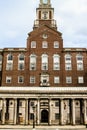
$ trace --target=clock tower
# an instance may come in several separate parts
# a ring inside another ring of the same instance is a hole
[[[48,26],[55,28],[53,29],[57,29],[56,22],[56,20],[54,20],[54,8],[52,8],[51,3],[51,1],[49,0],[40,0],[40,2],[39,6],[36,10],[36,20],[34,22],[34,29],[37,28],[43,24],[50,25]]]

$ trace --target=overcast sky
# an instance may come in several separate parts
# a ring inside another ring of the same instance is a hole
[[[26,44],[27,34],[32,31],[34,21],[36,17],[36,8],[38,7],[39,1],[40,0],[0,0],[0,48],[13,47],[26,47]],[[86,47],[87,49],[87,0],[51,0],[52,7],[55,9],[54,15],[54,19],[57,20],[58,32],[59,30],[62,34],[63,39],[64,43],[64,47]]]

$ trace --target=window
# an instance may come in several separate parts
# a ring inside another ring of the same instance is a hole
[[[80,84],[84,83],[84,79],[82,75],[81,77],[78,77],[78,83],[82,83]]]
[[[65,66],[65,70],[72,70],[72,66],[71,63],[66,63]]]
[[[19,63],[19,70],[24,70],[24,63]]]
[[[35,54],[31,54],[30,57],[30,70],[36,70],[36,55]]]
[[[19,113],[19,116],[22,116],[22,113]]]
[[[36,48],[36,41],[32,41],[31,44],[31,48]]]
[[[48,55],[47,54],[43,54],[42,57],[42,70],[48,70]]]
[[[60,117],[59,113],[55,113],[55,120],[61,119],[60,118]]]
[[[78,54],[77,57],[77,61],[82,61],[83,59],[82,55],[80,54]]]
[[[48,48],[48,43],[45,41],[43,41],[42,44],[42,48]]]
[[[83,63],[79,62],[77,64],[77,70],[83,70]]]
[[[43,63],[42,66],[42,70],[48,70],[48,64],[47,63]]]
[[[54,41],[54,48],[59,48],[59,42],[58,41]]]
[[[19,57],[19,61],[24,61],[24,54],[20,54]]]
[[[36,77],[32,76],[30,78],[30,83],[33,84],[35,83],[35,78]]]
[[[66,83],[68,84],[72,83],[72,77],[66,77]]]
[[[70,54],[66,54],[65,57],[65,70],[72,70],[71,57],[71,55]]]
[[[42,17],[43,15],[43,19],[47,19],[48,17],[48,12],[46,11],[44,11]]]
[[[77,70],[81,70],[80,71],[84,69],[83,66],[83,56],[81,54],[77,54],[76,58],[77,64]]]
[[[54,54],[53,57],[53,70],[60,70],[60,56],[58,54]]]
[[[20,101],[19,104],[19,106],[23,107],[22,106],[22,101]]]
[[[55,103],[55,107],[59,107],[59,101],[56,101]]]
[[[18,70],[24,70],[24,64],[25,60],[24,62],[25,57],[24,59],[24,54],[19,54],[18,61]]]
[[[31,104],[32,108],[34,106],[34,102],[32,100]]]
[[[13,59],[13,58],[12,54],[8,54],[7,59],[8,61],[12,61]]]
[[[33,120],[34,116],[34,114],[32,113],[30,113],[30,120]]]
[[[8,54],[7,57],[6,70],[13,70],[13,58],[12,54]]]
[[[13,63],[12,62],[8,62],[6,65],[6,70],[12,70],[13,68]]]
[[[11,83],[12,77],[11,76],[7,76],[6,79],[6,83]]]
[[[54,77],[54,82],[55,84],[59,84],[60,82],[60,81],[59,77]]]
[[[23,76],[19,76],[18,79],[18,83],[24,83],[24,77]]]

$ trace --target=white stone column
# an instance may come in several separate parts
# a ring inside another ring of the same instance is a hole
[[[28,99],[25,99],[25,124],[28,125]]]
[[[30,102],[31,100],[29,98],[29,108],[28,112],[29,114],[28,123],[30,126],[30,119],[31,107],[31,103]]]
[[[83,108],[84,112],[83,110],[84,114],[84,124],[86,124],[87,123],[86,120],[86,99],[83,100],[84,106],[84,110]]]
[[[75,101],[76,100],[72,99],[72,125],[75,125]]]
[[[63,124],[63,112],[64,108],[63,99],[60,99],[60,122],[62,126]]]
[[[38,98],[37,103],[37,125],[41,124],[40,123],[40,100]]]
[[[6,106],[6,99],[3,99],[2,112],[2,123],[4,126],[5,122],[5,118]]]
[[[17,99],[14,99],[14,125],[16,125],[17,121]]]
[[[51,99],[49,99],[49,125],[51,125]]]

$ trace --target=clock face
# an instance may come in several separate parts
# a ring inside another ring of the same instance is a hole
[[[43,3],[46,4],[47,4],[48,0],[43,0]]]

